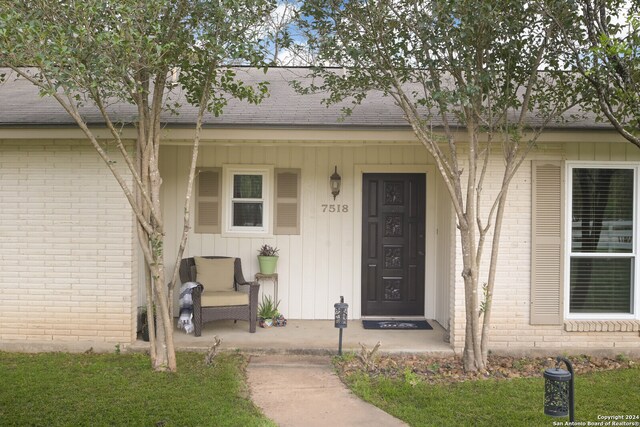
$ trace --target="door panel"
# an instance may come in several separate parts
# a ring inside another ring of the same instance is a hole
[[[425,241],[425,174],[363,174],[363,182],[362,301],[362,314],[370,316],[424,315]]]

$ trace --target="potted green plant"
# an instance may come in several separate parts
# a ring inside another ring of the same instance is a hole
[[[139,309],[139,320],[141,328],[141,336],[144,342],[149,342],[149,324],[147,307],[142,305]],[[154,307],[154,321],[155,319],[155,305]]]
[[[258,308],[259,325],[264,328],[271,327],[275,319],[280,315],[278,311],[279,301],[274,302],[270,295],[263,295],[262,300]]]
[[[258,258],[260,269],[260,274],[274,274],[276,269],[278,259],[278,255],[279,249],[268,244],[264,244],[258,251]]]

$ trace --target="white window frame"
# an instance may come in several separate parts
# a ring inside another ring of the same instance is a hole
[[[640,319],[640,263],[638,227],[640,220],[639,191],[640,185],[640,164],[635,162],[610,162],[588,161],[567,161],[565,171],[566,193],[565,207],[564,258],[564,315],[566,320],[631,320]],[[572,187],[573,170],[581,168],[602,169],[629,169],[634,171],[633,220],[633,247],[631,253],[572,253],[572,204],[573,200]],[[633,282],[632,295],[632,314],[600,313],[570,313],[570,263],[572,256],[577,257],[581,256],[610,258],[615,257],[627,258],[634,257],[632,278]]]
[[[273,180],[273,166],[265,165],[223,165],[223,200],[222,219],[224,226],[222,234],[228,237],[266,237],[270,236],[272,232],[273,198],[272,190]],[[235,175],[257,175],[262,176],[262,197],[259,199],[242,199],[246,201],[258,201],[263,203],[263,219],[262,226],[233,226],[233,188]]]

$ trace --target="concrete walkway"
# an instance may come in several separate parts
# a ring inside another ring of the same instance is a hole
[[[269,418],[282,427],[294,427],[303,426],[308,427],[377,426],[407,426],[404,423],[374,406],[364,402],[353,395],[339,379],[334,372],[328,356],[290,355],[279,354],[252,356],[248,368],[248,378],[252,400],[264,413]]]

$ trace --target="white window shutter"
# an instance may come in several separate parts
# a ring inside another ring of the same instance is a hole
[[[531,298],[530,323],[536,325],[558,325],[563,323],[563,249],[562,242],[564,194],[564,180],[562,172],[562,163],[558,161],[532,161],[532,227]]]
[[[197,173],[195,187],[195,224],[194,231],[197,233],[205,233],[216,234],[221,232],[221,171],[217,168],[198,168]]]
[[[300,169],[275,169],[275,197],[274,220],[274,234],[279,235],[296,235],[300,234],[300,201],[301,173]]]

